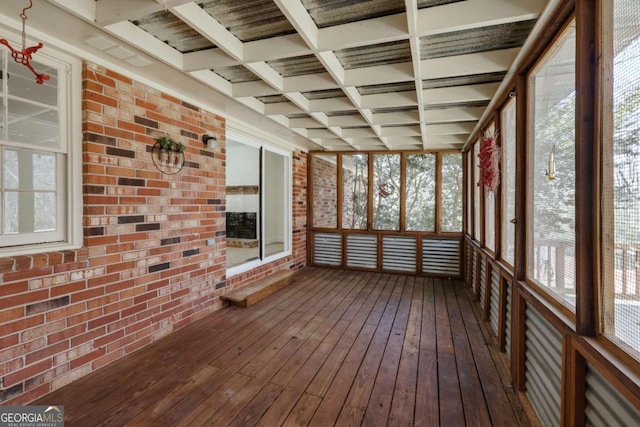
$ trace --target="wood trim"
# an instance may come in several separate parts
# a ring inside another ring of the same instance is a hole
[[[502,257],[501,253],[502,219],[502,185],[499,185],[494,195],[495,202],[494,203],[494,245],[495,259],[499,261]],[[500,152],[502,152],[502,139],[500,130],[501,128],[501,109],[499,108],[494,113],[494,119],[493,121],[496,134],[496,146],[500,148]],[[502,164],[503,160],[501,155],[500,157],[499,168],[500,173],[502,170]]]
[[[313,243],[314,233],[312,232],[313,224],[313,193],[314,189],[313,176],[313,156],[307,155],[307,190],[306,211],[307,215],[306,224],[306,265],[310,266],[314,265],[313,260]]]
[[[442,159],[442,153],[438,153],[436,156],[435,169],[436,167],[435,188],[435,230],[437,234],[442,233],[442,226],[441,222],[442,218]]]
[[[565,335],[563,345],[563,371],[568,371],[563,373],[563,405],[561,425],[574,426],[585,426],[586,393],[586,363],[584,357],[575,349],[573,337]]]
[[[636,408],[640,411],[640,376],[637,370],[625,363],[614,353],[604,346],[600,339],[577,336],[574,341],[574,346],[579,353],[584,357],[585,361],[591,365],[619,392]]]
[[[403,233],[406,229],[406,198],[407,194],[406,181],[407,176],[406,172],[407,160],[407,153],[403,153],[400,157],[400,192],[399,229]]]
[[[523,280],[526,275],[526,247],[527,211],[526,207],[527,203],[527,176],[528,172],[527,167],[527,118],[528,102],[527,79],[525,74],[520,74],[517,79],[516,118],[516,172],[515,189],[516,193],[515,208],[515,217],[516,219],[515,228],[514,275],[516,280]]]
[[[342,229],[343,197],[344,193],[343,172],[343,155],[336,156],[336,195],[337,199],[336,204],[336,219],[337,229],[340,230]]]
[[[598,216],[599,204],[599,158],[597,151],[596,127],[594,122],[596,93],[595,69],[598,65],[595,48],[596,14],[595,0],[581,0],[576,3],[576,140],[575,148],[576,164],[576,195],[575,199],[576,219],[576,314],[576,327],[579,334],[587,336],[596,336],[596,293],[600,245]]]
[[[512,294],[512,315],[511,342],[512,346],[511,351],[511,371],[514,388],[518,391],[524,392],[525,388],[526,376],[525,354],[526,348],[525,338],[526,314],[526,304],[520,290],[521,284],[518,282],[514,282],[514,286]]]

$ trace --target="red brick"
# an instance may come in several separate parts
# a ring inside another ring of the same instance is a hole
[[[53,360],[49,359],[13,372],[5,376],[3,384],[4,387],[9,387],[20,382],[37,375],[48,369],[52,367],[52,361]]]
[[[77,336],[71,339],[71,346],[76,347],[80,345],[93,340],[103,335],[107,332],[105,327],[101,327],[83,334]]]
[[[104,288],[98,287],[99,288],[94,288],[83,291],[71,295],[71,302],[73,303],[83,301],[94,298],[100,296],[104,294]]]
[[[117,107],[118,101],[114,99],[95,92],[89,91],[83,91],[83,95],[86,100],[94,101],[94,102],[112,107]]]
[[[51,297],[55,297],[57,296],[70,294],[81,290],[87,288],[87,282],[83,280],[76,282],[70,283],[63,285],[52,287],[50,291],[51,293]]]
[[[71,370],[75,369],[92,361],[106,354],[106,349],[100,348],[93,351],[70,361],[70,368]]]
[[[75,326],[65,329],[61,331],[50,334],[47,338],[47,343],[52,344],[62,341],[67,340],[72,337],[76,336],[86,331],[86,324],[80,324]]]
[[[99,308],[92,310],[67,318],[67,324],[70,326],[78,324],[87,322],[92,319],[94,319],[102,315],[102,310]]]
[[[92,369],[95,370],[99,369],[115,361],[124,356],[124,350],[118,350],[98,358],[92,363]]]
[[[29,365],[69,349],[69,341],[62,341],[54,345],[50,345],[42,349],[29,354],[25,355],[25,364]]]
[[[40,315],[30,317],[19,320],[8,324],[2,325],[2,331],[3,335],[8,335],[12,333],[22,331],[29,328],[34,327],[43,323],[44,321],[44,315],[40,314]]]
[[[118,320],[120,317],[119,313],[113,313],[108,315],[107,315],[97,318],[93,320],[88,323],[88,329],[92,329],[112,323]]]
[[[18,308],[17,308],[1,311],[0,312],[0,324],[12,321],[24,316],[26,310],[22,307]]]

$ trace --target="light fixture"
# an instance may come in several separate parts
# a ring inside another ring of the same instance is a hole
[[[207,148],[211,150],[215,150],[217,147],[217,137],[215,136],[211,136],[207,134],[203,134],[202,138],[202,142],[206,145]]]

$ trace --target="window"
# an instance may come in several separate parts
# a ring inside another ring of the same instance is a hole
[[[640,360],[640,335],[637,328],[640,323],[640,239],[640,78],[637,71],[640,64],[640,38],[636,26],[628,24],[640,22],[640,5],[636,2],[603,2],[603,67],[602,120],[603,135],[602,256],[603,266],[602,303],[602,321],[603,333],[635,358]]]
[[[406,227],[408,231],[435,231],[435,191],[436,187],[435,178],[435,173],[436,169],[435,158],[433,154],[412,154],[407,155],[406,178],[406,189],[407,193],[406,202]]]
[[[342,160],[343,196],[342,213],[342,227],[346,229],[367,229],[368,201],[368,160],[369,156],[366,154],[358,154],[354,155],[343,155]]]
[[[71,151],[73,146],[80,147],[80,64],[57,53],[55,60],[48,56],[46,49],[40,50],[31,63],[35,69],[51,76],[43,85],[38,85],[32,72],[24,66],[13,61],[8,50],[4,49],[0,55],[0,160],[2,167],[0,178],[0,253],[4,256],[75,248],[80,247],[82,240],[81,151]]]
[[[226,226],[227,248],[227,267],[231,269],[230,275],[253,268],[263,262],[268,262],[290,254],[291,224],[291,160],[290,153],[267,147],[242,135],[227,132],[227,168],[226,185],[227,199]]]
[[[512,221],[515,217],[515,196],[516,192],[515,187],[516,181],[515,177],[516,171],[516,106],[515,99],[511,99],[504,108],[501,113],[502,155],[502,177],[501,181],[502,189],[502,242],[501,247],[502,259],[512,266],[514,265],[515,249],[515,225]]]
[[[374,166],[374,187],[373,204],[374,210],[373,227],[377,230],[399,230],[400,222],[400,154],[373,154]]]
[[[463,195],[462,174],[462,158],[460,154],[442,154],[442,198],[441,204],[442,208],[441,212],[441,230],[444,232],[462,232],[462,199]]]
[[[334,154],[313,155],[311,164],[312,170],[313,200],[313,227],[322,228],[337,228],[337,156]]]
[[[531,231],[528,236],[528,277],[569,307],[575,308],[575,97],[575,22],[564,30],[551,51],[535,68],[529,77],[530,109],[530,146],[529,161],[531,165],[529,173],[528,186]]]
[[[466,232],[472,236],[474,235],[473,224],[474,219],[473,214],[473,184],[473,167],[474,163],[473,158],[473,150],[469,150],[466,155],[467,155],[466,169],[467,173],[467,192],[466,190],[467,198],[466,210],[467,212],[466,216],[467,220],[466,227],[467,228]]]
[[[481,225],[480,198],[481,194],[479,185],[480,179],[479,159],[478,157],[480,146],[480,141],[477,141],[474,146],[473,151],[473,173],[474,179],[473,183],[474,199],[474,237],[476,241],[481,241]]]
[[[486,187],[482,187],[482,192],[484,196],[484,205],[485,211],[484,215],[485,229],[485,247],[490,251],[495,252],[495,235],[496,201],[496,193],[488,190]],[[486,131],[488,135],[495,133],[495,124],[492,123]]]

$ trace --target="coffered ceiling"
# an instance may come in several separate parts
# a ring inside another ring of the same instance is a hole
[[[313,148],[331,150],[360,150],[461,148],[475,128],[508,72],[546,4],[546,0],[230,0],[207,0],[198,2],[178,0],[48,0],[124,41],[136,50],[166,64],[309,140]]]

